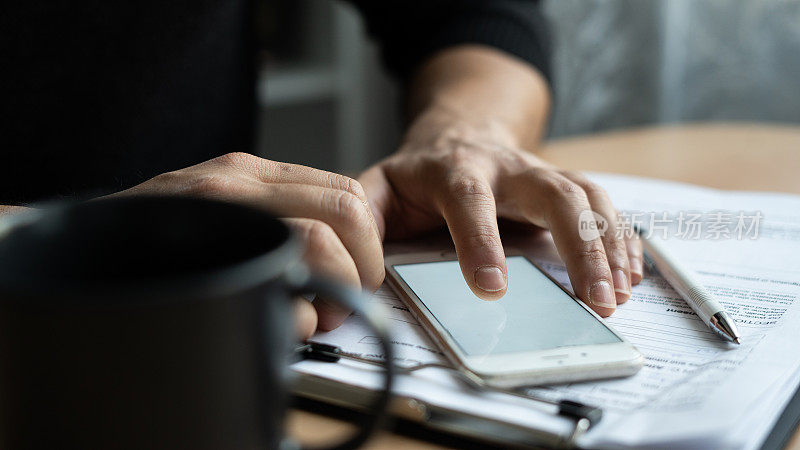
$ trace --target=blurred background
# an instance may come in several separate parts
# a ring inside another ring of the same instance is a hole
[[[551,23],[554,103],[547,137],[562,137],[638,126],[703,121],[748,121],[800,124],[800,0],[544,0],[542,6]],[[400,89],[381,67],[378,47],[365,35],[360,17],[351,5],[337,0],[272,0],[260,3],[259,25],[263,64],[258,89],[261,120],[258,141],[262,156],[339,172],[355,172],[395,151],[402,132]]]

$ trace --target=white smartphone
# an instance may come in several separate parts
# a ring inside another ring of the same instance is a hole
[[[600,317],[522,254],[507,252],[508,288],[504,297],[496,301],[486,301],[478,298],[466,285],[454,252],[440,253],[419,253],[390,256],[386,258],[387,279],[431,337],[459,369],[468,371],[490,385],[504,388],[627,376],[635,374],[642,366],[644,359],[637,349],[602,321]]]

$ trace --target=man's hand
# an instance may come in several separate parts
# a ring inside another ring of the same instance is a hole
[[[389,238],[411,236],[446,224],[452,236],[464,278],[474,293],[483,299],[499,299],[507,289],[507,269],[498,229],[498,217],[549,229],[561,257],[566,264],[575,293],[602,316],[608,316],[630,296],[631,285],[640,282],[642,275],[642,251],[638,240],[626,241],[615,236],[617,213],[605,192],[580,174],[562,171],[542,161],[528,150],[535,147],[547,114],[548,94],[543,78],[531,67],[493,49],[475,46],[454,47],[436,55],[423,65],[411,83],[409,107],[413,121],[398,152],[365,172],[359,179],[367,192],[381,235]],[[585,240],[579,234],[579,217],[583,211],[597,212],[608,220],[609,230],[600,238]]]
[[[398,153],[368,170],[360,178],[374,209],[373,214],[383,235],[390,237],[408,237],[446,224],[453,238],[464,278],[475,294],[485,299],[497,299],[503,295],[507,286],[507,271],[497,223],[499,217],[550,229],[560,256],[565,262],[576,294],[603,316],[611,315],[617,304],[628,300],[632,283],[638,283],[642,276],[641,247],[637,241],[623,241],[614,234],[617,214],[605,191],[578,173],[561,171],[527,152],[503,145],[503,135],[491,130],[479,130],[466,127],[446,129],[437,140],[430,142],[407,142]],[[579,214],[589,209],[609,219],[609,229],[601,238],[585,241],[579,236]]]
[[[196,196],[240,203],[267,210],[281,217],[306,242],[305,261],[316,272],[368,290],[377,290],[384,277],[383,255],[380,237],[363,189],[357,181],[344,176],[303,166],[276,162],[241,153],[231,153],[188,168],[159,175],[137,186],[113,195],[136,195],[147,194]],[[300,334],[305,337],[310,336],[316,329],[329,330],[338,326],[350,312],[318,298],[313,304],[313,308],[304,300],[299,301],[295,308]]]

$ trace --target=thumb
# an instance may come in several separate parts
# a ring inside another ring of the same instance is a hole
[[[372,214],[376,223],[381,241],[385,238],[386,232],[386,224],[387,216],[392,200],[391,196],[392,189],[382,169],[378,164],[364,171],[357,179],[363,188],[367,196]]]
[[[485,300],[496,300],[501,298],[507,290],[508,278],[505,257],[498,229],[495,200],[490,186],[481,179],[462,178],[454,184],[442,205],[442,212],[454,242],[463,276],[472,291],[479,297]]]
[[[317,328],[318,317],[314,308],[310,302],[304,298],[299,297],[294,299],[293,307],[293,311],[295,326],[295,331],[299,340],[304,340],[311,337]]]

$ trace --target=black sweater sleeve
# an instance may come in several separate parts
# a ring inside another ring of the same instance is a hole
[[[363,14],[369,34],[378,39],[382,46],[384,63],[390,71],[404,79],[408,78],[416,66],[429,56],[440,50],[454,45],[470,43],[492,46],[513,55],[537,68],[550,81],[548,30],[538,0],[351,0]]]

